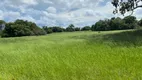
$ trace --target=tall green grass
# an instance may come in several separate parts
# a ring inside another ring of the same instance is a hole
[[[14,38],[1,38],[0,41],[0,80],[141,80],[142,78],[142,36],[140,35],[135,36],[135,32],[133,31],[110,31],[106,32],[84,32],[62,33],[57,34],[59,33],[52,34],[45,36],[41,36]]]

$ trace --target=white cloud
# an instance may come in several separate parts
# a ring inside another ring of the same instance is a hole
[[[48,7],[47,10],[48,11],[46,12],[53,13],[55,14],[56,12],[56,8],[52,7]]]
[[[61,26],[67,26],[72,23],[73,24],[74,24],[77,26],[81,26],[90,25],[101,19],[108,18],[110,18],[114,16],[118,17],[116,16],[124,17],[119,15],[121,14],[116,15],[112,14],[112,12],[114,9],[114,7],[112,5],[110,0],[2,0],[2,3],[0,3],[0,19],[3,19],[7,21],[13,21],[17,19],[22,19],[32,21],[38,23],[36,24],[43,26],[41,25],[56,26],[54,25]],[[135,10],[137,11],[133,14],[136,15],[138,17],[142,17],[141,12],[141,10]]]
[[[0,10],[0,19],[3,19],[3,11]]]
[[[37,0],[4,0],[11,5],[17,6],[22,5],[37,5],[37,3],[38,5]]]
[[[11,11],[9,12],[3,12],[3,17],[4,19],[8,19],[8,21],[12,21],[19,18],[21,16],[19,12],[15,12]]]
[[[22,16],[17,19],[29,20],[28,21],[36,22],[36,20],[32,17],[28,15],[24,16]]]
[[[22,0],[22,3],[30,5],[37,5],[38,3],[37,4],[36,0]],[[19,0],[19,1],[20,1],[21,0]]]

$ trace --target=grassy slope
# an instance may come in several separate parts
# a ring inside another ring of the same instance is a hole
[[[142,46],[141,48],[142,42],[142,37],[140,36],[135,36],[135,34],[129,35],[132,32],[128,33],[119,33],[122,31],[114,31],[112,32],[103,32],[99,33],[95,32],[83,32],[65,33],[53,34],[45,36],[35,37],[28,37],[14,38],[0,39],[0,80],[141,80],[142,78]]]

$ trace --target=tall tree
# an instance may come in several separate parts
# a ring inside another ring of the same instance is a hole
[[[119,12],[123,15],[127,12],[132,11],[132,14],[134,10],[138,8],[142,8],[142,4],[140,4],[142,1],[142,0],[113,0],[112,3],[115,8],[116,8],[113,13],[114,13],[114,14]]]
[[[74,28],[76,27],[72,24],[70,24],[66,29],[67,32],[72,32],[76,30]]]
[[[35,23],[22,20],[16,20],[15,22],[7,23],[6,24],[6,25],[3,31],[2,32],[2,37],[12,37],[27,36],[38,35],[42,35],[46,34],[46,32],[35,24]]]
[[[126,24],[131,24],[136,22],[136,17],[134,16],[128,16],[124,17],[123,21],[124,20]]]

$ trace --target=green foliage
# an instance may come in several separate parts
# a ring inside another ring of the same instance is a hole
[[[97,22],[96,23],[94,26],[93,24],[91,30],[94,31],[104,31],[109,30],[110,27],[109,24],[108,20],[103,20],[105,21],[101,20]]]
[[[132,16],[128,16],[123,19],[119,18],[121,17],[114,18],[114,17],[110,19],[102,20],[101,20],[97,22],[95,23],[97,24],[92,25],[92,26],[91,30],[94,31],[101,31],[116,30],[120,30],[131,29],[135,29],[139,27],[138,22],[136,19],[136,17]]]
[[[51,27],[44,26],[43,28],[46,32],[48,34],[54,33],[53,32]]]
[[[130,29],[133,29],[138,26],[138,24],[136,20],[136,17],[134,16],[125,16],[127,17],[123,17],[125,18],[123,19],[126,25],[128,25]]]
[[[110,30],[120,30],[129,29],[125,23],[121,18],[117,17],[118,18],[112,18],[110,21]]]
[[[128,16],[124,17],[123,21],[124,20],[126,24],[132,24],[136,22],[136,17],[134,16]]]
[[[7,23],[5,28],[2,33],[2,37],[14,37],[27,36],[38,35],[42,35],[46,34],[46,32],[40,28],[34,23],[26,21],[21,20],[17,20],[13,23]]]
[[[8,23],[4,22],[6,21],[0,20],[0,24],[7,24],[6,25],[6,27],[3,25],[2,26],[0,25],[0,31],[1,29],[0,33],[2,36],[3,37],[11,37],[24,36],[41,35],[53,33],[60,32],[66,32],[83,31],[90,31],[88,30],[97,31],[102,31],[117,30],[134,29],[139,29],[142,24],[142,20],[138,21],[137,20],[135,16],[128,16],[124,17],[124,19],[122,19],[119,17],[116,18],[114,17],[110,19],[100,20],[94,24],[90,27],[91,26],[86,26],[81,29],[82,28],[76,27],[72,24],[69,25],[66,29],[59,26],[55,26],[51,27],[44,26],[42,29],[35,24],[35,23],[22,20],[17,20],[14,22]]]
[[[91,30],[91,27],[90,26],[86,26],[82,28],[81,31],[87,31]]]
[[[64,28],[55,26],[56,27],[51,27],[52,31],[55,32],[63,32],[64,30]]]
[[[72,24],[71,23],[68,27],[72,28],[76,27]]]
[[[133,11],[138,8],[142,8],[142,3],[141,5],[142,0],[113,0],[112,3],[115,8],[116,8],[113,13],[114,13],[114,14],[119,12],[123,15],[127,12],[132,11],[132,15],[133,13]]]
[[[23,25],[11,23],[7,23],[6,26],[5,30],[2,32],[2,37],[10,37],[23,36],[29,36],[35,34],[33,32],[28,29],[28,27]]]
[[[75,31],[80,31],[81,30],[78,26],[77,28],[76,26]]]
[[[71,32],[75,31],[75,26],[72,24],[70,24],[66,29],[67,32]]]
[[[53,26],[55,27],[50,27],[44,26],[43,28],[46,32],[48,34],[52,33],[55,32],[53,33],[57,32],[61,32],[65,31],[65,29],[61,27]]]

